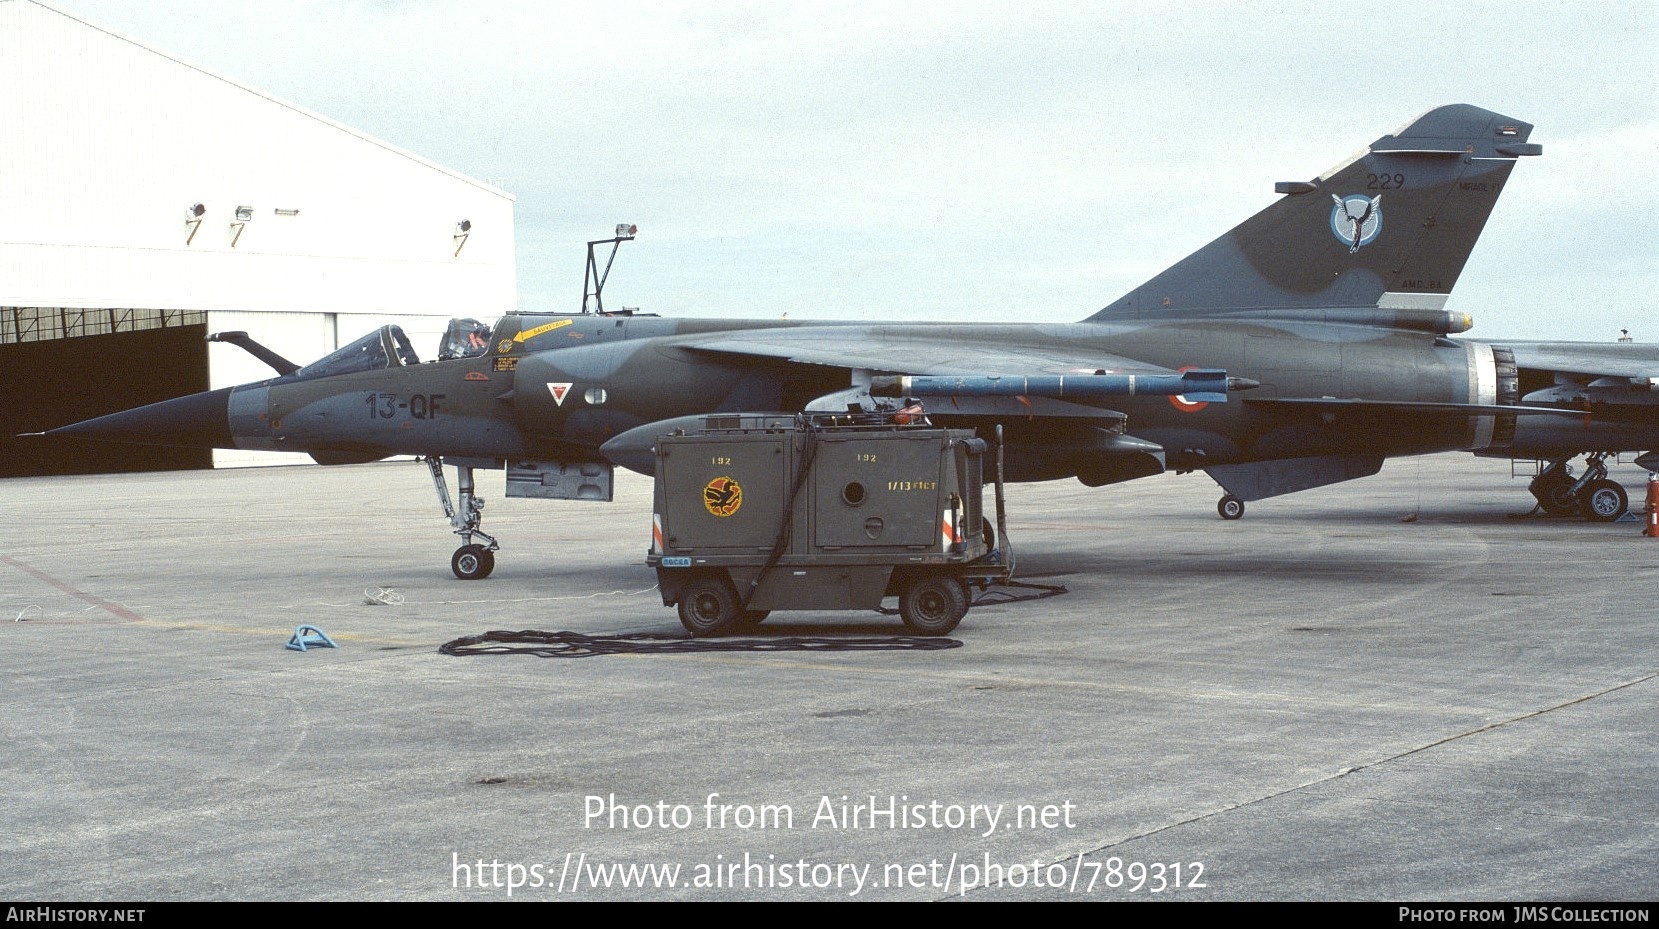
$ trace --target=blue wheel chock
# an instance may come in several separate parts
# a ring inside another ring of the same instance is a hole
[[[326,635],[320,628],[310,625],[301,625],[295,628],[294,634],[285,647],[289,649],[303,652],[311,648],[338,648],[335,642]]]

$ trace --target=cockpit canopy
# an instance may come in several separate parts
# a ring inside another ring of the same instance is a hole
[[[380,370],[396,366],[420,364],[420,360],[409,339],[400,326],[394,324],[381,327],[324,357],[293,372],[294,380],[306,380],[359,372]],[[438,360],[472,357],[485,353],[490,343],[491,326],[474,319],[458,318],[451,320],[440,344]]]

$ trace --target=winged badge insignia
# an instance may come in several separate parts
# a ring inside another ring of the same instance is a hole
[[[1344,197],[1332,194],[1334,205],[1331,216],[1331,227],[1338,240],[1348,245],[1350,254],[1357,253],[1361,247],[1373,241],[1380,231],[1382,220],[1380,205],[1381,194],[1371,198],[1359,195]]]

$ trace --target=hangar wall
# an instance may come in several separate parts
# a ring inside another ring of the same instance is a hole
[[[516,308],[512,195],[358,131],[33,0],[0,0],[0,208],[0,312],[9,307],[207,312],[207,331],[242,329],[298,363],[312,361],[380,323],[395,321],[432,345],[449,316],[496,317]],[[271,371],[233,347],[216,344],[208,348],[209,385],[215,388],[271,376]],[[220,463],[307,459],[230,453]],[[149,357],[144,364],[195,363],[191,360]]]
[[[506,311],[515,305],[511,195],[295,106],[28,0],[0,0],[0,124],[10,128],[0,138],[0,268],[1,306],[148,307],[358,313],[445,314],[462,305]],[[471,223],[464,239],[457,237],[456,224]],[[204,214],[186,217],[198,202]]]

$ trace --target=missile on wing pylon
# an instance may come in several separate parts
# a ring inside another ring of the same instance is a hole
[[[1076,400],[1142,395],[1179,395],[1191,402],[1226,402],[1227,391],[1256,387],[1258,383],[1244,378],[1229,378],[1223,370],[1192,369],[1180,373],[1164,374],[1115,374],[984,376],[880,376],[871,379],[870,394],[879,396],[936,397],[1015,396]]]
[[[873,376],[867,388],[857,387],[826,396],[807,408],[823,411],[846,408],[846,403],[861,394],[882,397],[1038,397],[1081,401],[1138,395],[1179,395],[1190,403],[1225,402],[1227,391],[1249,389],[1260,385],[1254,380],[1228,376],[1222,369],[1193,369],[1178,373],[1158,374],[1105,374],[1006,376]],[[656,440],[666,434],[705,428],[708,414],[698,414],[643,424],[613,437],[600,446],[600,454],[613,463],[649,476],[656,468]],[[1129,436],[1115,435],[1109,441],[1114,453],[1140,452],[1162,456],[1162,447]],[[834,397],[836,404],[815,406]]]

